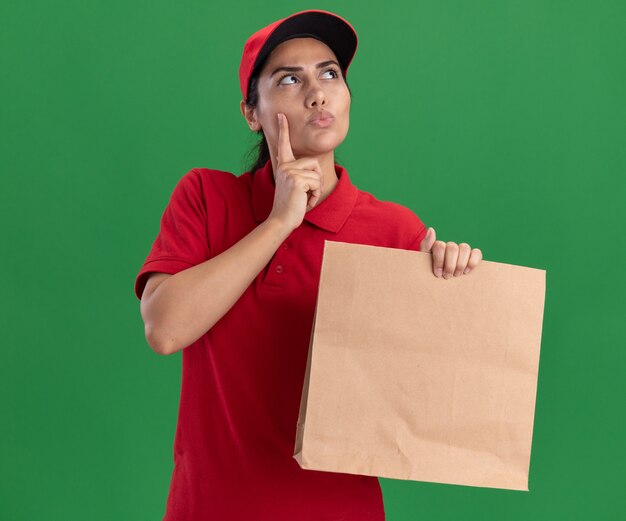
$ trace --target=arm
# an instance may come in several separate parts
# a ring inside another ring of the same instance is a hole
[[[280,244],[302,223],[307,208],[315,207],[323,194],[323,178],[321,166],[316,158],[306,157],[295,159],[290,143],[287,118],[283,115],[278,124],[279,128],[275,177],[275,194],[273,207],[268,218],[234,245],[222,253],[169,276],[159,275],[148,292],[141,294],[141,312],[144,322],[146,339],[153,350],[161,354],[170,354],[187,347],[209,330],[222,317],[228,312],[275,253]],[[203,203],[198,191],[197,177],[186,176],[176,189],[162,221],[162,228],[168,230],[163,240],[154,242],[158,252],[175,252],[179,259],[199,258],[208,253],[204,229]]]
[[[276,219],[268,218],[229,249],[202,263],[172,275],[154,274],[142,295],[140,308],[145,327],[145,335],[149,345],[155,352],[165,355],[174,353],[191,344],[211,328],[231,308],[262,269],[271,259],[278,247],[291,234],[291,227]]]

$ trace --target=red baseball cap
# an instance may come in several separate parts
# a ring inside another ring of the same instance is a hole
[[[259,66],[277,45],[286,40],[297,37],[311,37],[319,39],[331,48],[335,54],[344,72],[347,77],[347,70],[355,54],[358,42],[356,31],[345,19],[331,12],[320,10],[307,10],[293,14],[286,18],[276,21],[252,34],[245,43],[239,70],[240,87],[245,101],[247,100],[249,83],[250,78]]]

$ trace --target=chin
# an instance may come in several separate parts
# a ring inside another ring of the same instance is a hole
[[[320,155],[328,153],[336,149],[344,141],[345,135],[340,140],[339,136],[329,134],[327,135],[318,137],[315,141],[311,143],[307,143],[306,151],[303,155],[305,156],[313,154],[316,155]]]

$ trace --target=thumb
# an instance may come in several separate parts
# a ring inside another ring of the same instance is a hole
[[[427,233],[424,238],[420,243],[420,252],[430,252],[436,240],[436,234],[434,228],[429,227]]]

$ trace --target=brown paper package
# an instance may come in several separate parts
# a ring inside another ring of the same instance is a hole
[[[431,253],[331,241],[325,242],[317,302],[296,434],[294,457],[303,469],[359,474],[399,479],[527,491],[545,294],[545,270],[482,260],[471,273],[446,280],[433,275]]]

